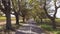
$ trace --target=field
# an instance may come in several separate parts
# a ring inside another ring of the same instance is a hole
[[[2,22],[6,20],[6,17],[0,17],[0,22]],[[12,16],[11,20],[15,20],[14,16],[13,18]]]

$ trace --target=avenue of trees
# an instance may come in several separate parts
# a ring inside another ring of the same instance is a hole
[[[60,6],[57,6],[57,4],[58,0],[4,0],[0,0],[0,11],[4,13],[6,18],[6,29],[8,30],[12,30],[13,29],[11,23],[11,15],[9,14],[11,14],[15,15],[16,21],[16,25],[20,25],[19,22],[19,17],[20,15],[23,19],[24,24],[30,17],[34,18],[35,22],[37,17],[39,18],[41,22],[39,23],[43,23],[42,20],[42,19],[47,18],[51,20],[51,23],[53,27],[53,29],[56,29],[56,22],[55,22],[57,11]],[[50,3],[53,1],[54,6],[53,4],[54,7],[54,11],[52,12],[54,12],[53,16],[49,15],[49,14],[52,10],[49,9],[52,7]],[[50,4],[50,5],[49,6],[49,4]],[[12,13],[13,12],[15,13]]]

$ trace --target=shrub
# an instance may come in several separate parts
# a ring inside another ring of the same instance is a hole
[[[46,29],[44,30],[52,31],[53,30],[51,26],[49,25],[44,24],[40,26],[42,27],[40,28]]]

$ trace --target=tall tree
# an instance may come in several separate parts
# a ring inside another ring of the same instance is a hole
[[[12,2],[12,9],[16,18],[16,25],[19,25],[19,17],[20,5],[20,1],[18,0],[11,0]],[[18,7],[19,7],[19,8],[18,9]]]
[[[38,16],[41,20],[41,24],[42,22],[42,17],[43,19],[45,15],[46,18],[45,11],[44,13],[43,9],[41,9],[39,5],[40,5],[40,0],[30,0],[29,3],[32,8],[32,15],[34,19]]]
[[[28,7],[27,9],[27,2],[25,0],[21,0],[20,7],[20,9],[21,15],[19,15],[23,17],[23,22],[27,21],[26,20],[26,16],[28,16],[30,12],[29,9]]]
[[[12,29],[11,22],[11,17],[10,13],[11,9],[10,0],[2,0],[2,2],[3,6],[1,5],[0,4],[1,10],[1,12],[2,10],[4,14],[5,12],[6,18],[6,29],[11,30]],[[3,7],[4,6],[4,9]]]
[[[43,7],[46,14],[51,21],[52,21],[53,29],[56,29],[56,24],[55,20],[57,11],[58,8],[56,4],[57,0],[53,0],[54,2],[55,10],[52,18],[48,13],[47,8],[46,10],[47,6],[46,8],[47,4],[45,3],[48,1],[46,0],[44,2],[44,7]]]

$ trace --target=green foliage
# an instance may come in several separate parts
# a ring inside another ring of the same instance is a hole
[[[53,29],[50,25],[44,24],[40,26],[42,27],[40,28],[42,28],[49,31],[53,31]]]
[[[41,20],[38,18],[36,18],[37,25],[40,25],[41,24]]]
[[[40,7],[40,2],[36,0],[30,0],[29,3],[29,5],[32,5],[33,9],[32,7],[31,14],[33,18],[36,18],[38,15],[40,19],[41,16],[42,17],[44,17],[40,15],[46,15],[42,13],[44,13],[42,8],[41,10]]]
[[[59,32],[56,33],[59,34],[60,34],[60,30]]]

